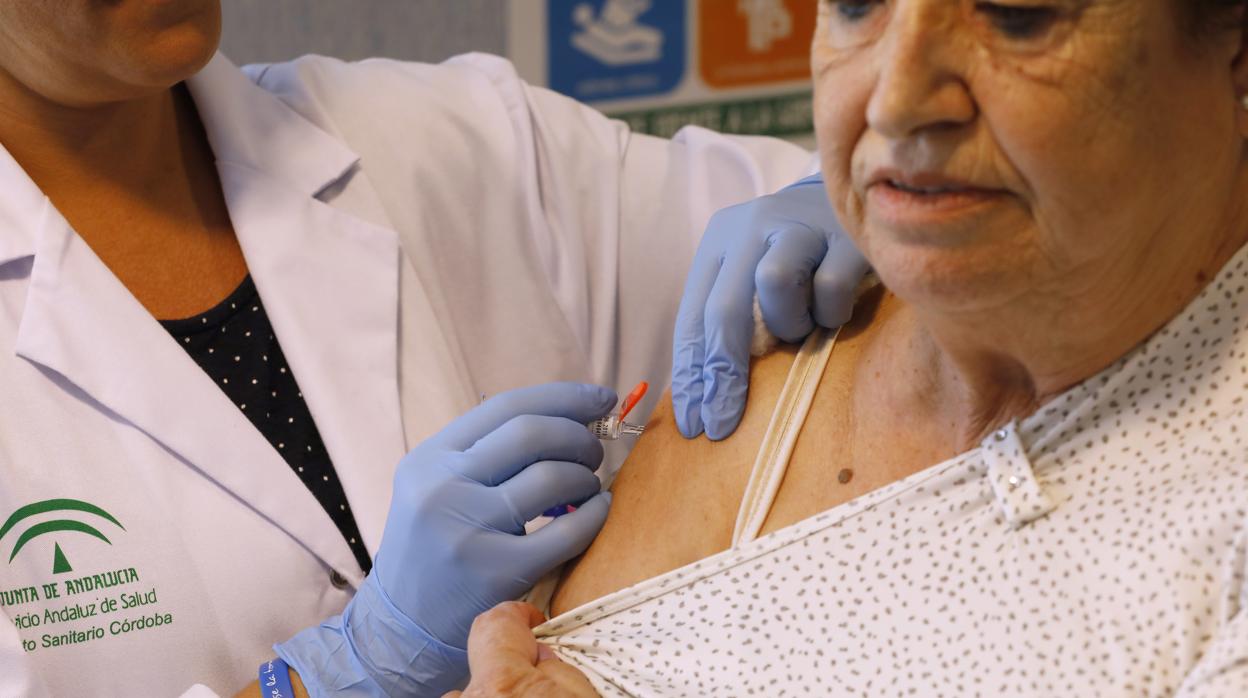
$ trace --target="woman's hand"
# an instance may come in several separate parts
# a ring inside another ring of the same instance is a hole
[[[543,614],[534,606],[520,602],[505,602],[478,616],[473,624],[468,642],[469,662],[473,679],[464,691],[447,693],[443,698],[578,698],[599,696],[588,681],[577,669],[556,658],[551,650],[537,642],[530,630],[545,621]]]

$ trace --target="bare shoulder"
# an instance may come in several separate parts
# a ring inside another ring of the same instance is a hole
[[[785,348],[753,362],[747,408],[739,429],[729,438],[717,443],[702,437],[688,441],[679,434],[672,412],[669,395],[665,394],[647,426],[646,432],[632,451],[613,485],[614,502],[604,528],[587,552],[565,573],[551,605],[551,614],[559,614],[610,593],[728,549],[736,515],[753,463],[796,350]]]

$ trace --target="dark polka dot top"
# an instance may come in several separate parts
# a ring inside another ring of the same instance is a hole
[[[339,479],[293,373],[287,364],[252,279],[249,275],[228,298],[205,313],[186,319],[160,321],[165,328],[246,416],[282,456],[327,512],[349,544],[357,560],[366,573],[371,569],[371,562]]]
[[[570,610],[534,630],[542,642],[583,672],[604,696],[1009,696],[1222,698],[1248,695],[1248,318],[1248,248],[1241,250],[1197,299],[1153,337],[1105,370],[1048,403],[1034,415],[1001,429],[966,453],[768,535],[743,540],[726,551]]]

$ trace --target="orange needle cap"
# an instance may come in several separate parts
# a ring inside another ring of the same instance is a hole
[[[648,383],[642,380],[629,394],[625,399],[622,406],[619,419],[622,421],[635,406],[644,396],[648,390]]]

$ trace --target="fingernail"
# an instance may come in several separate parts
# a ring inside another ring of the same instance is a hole
[[[537,646],[537,663],[548,660],[557,659],[557,657],[553,651],[546,645],[539,643]]]

